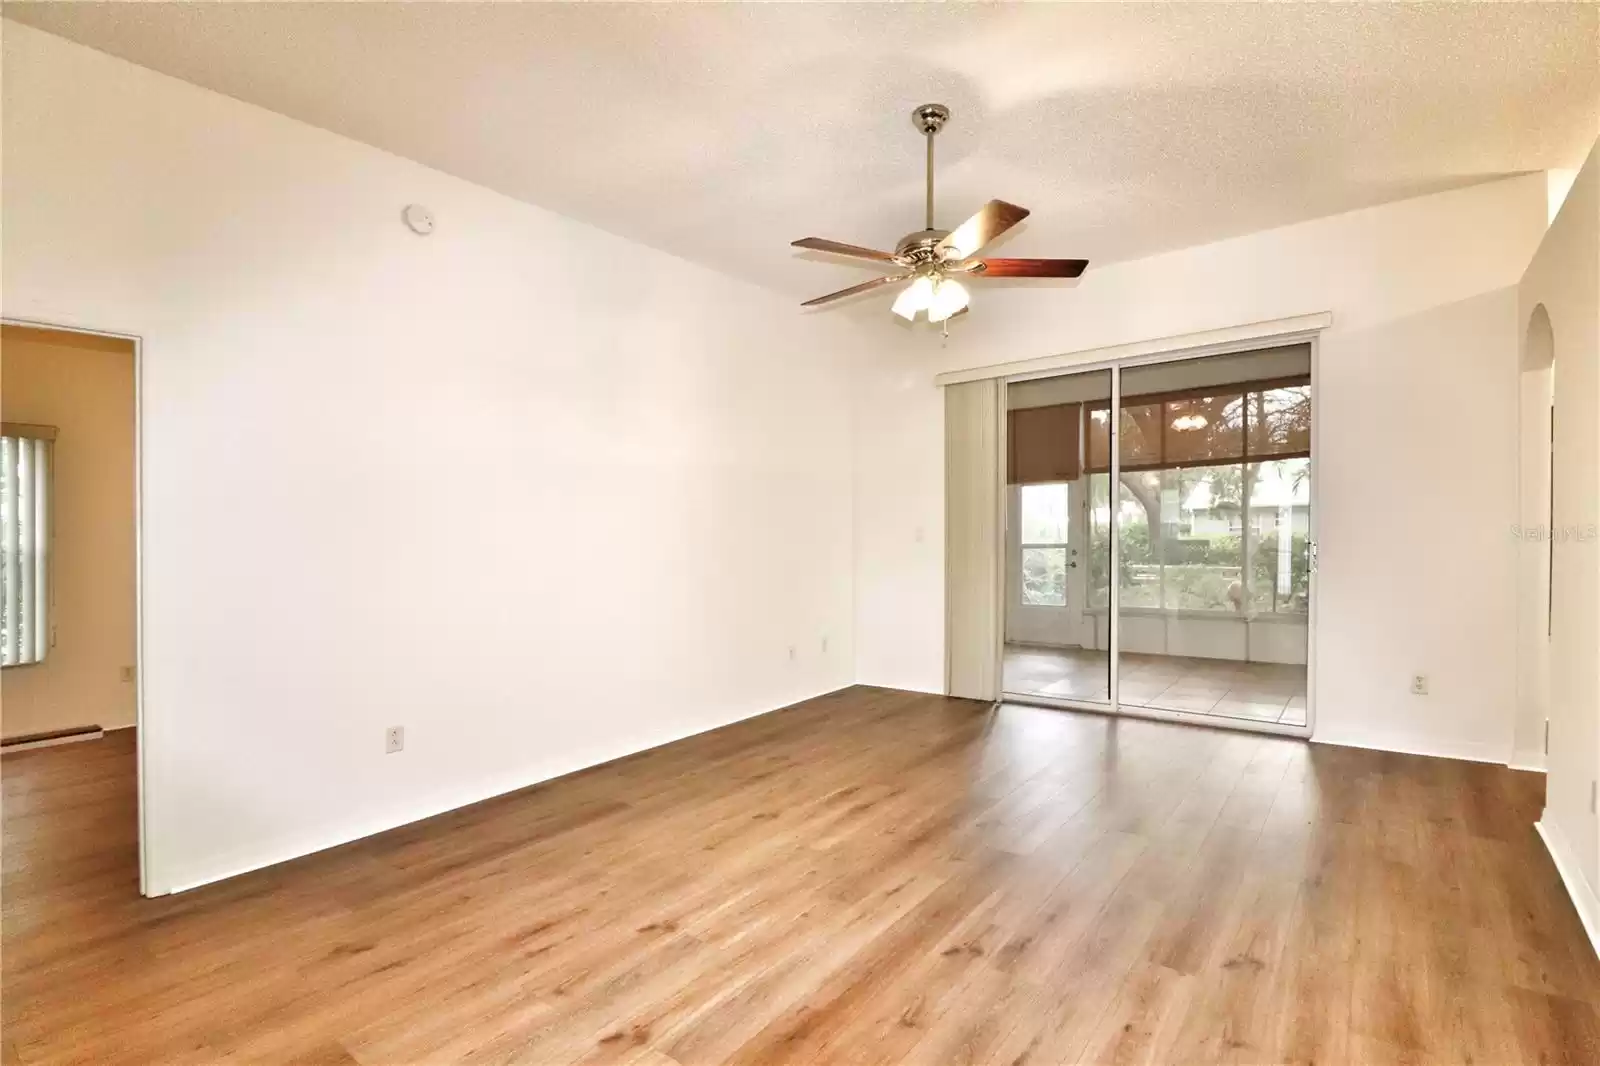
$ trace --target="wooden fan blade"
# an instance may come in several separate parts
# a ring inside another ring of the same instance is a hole
[[[1076,259],[989,258],[959,264],[959,268],[984,277],[1055,278],[1076,278],[1082,274],[1087,265],[1088,260]]]
[[[894,263],[898,262],[894,254],[887,252],[815,237],[807,237],[792,242],[792,247],[801,248],[874,261]]]
[[[857,285],[806,301],[800,306],[808,307],[826,303],[889,284],[910,279],[911,273],[895,275],[872,279]]]
[[[1028,209],[999,200],[992,200],[938,243],[935,249],[947,259],[965,259],[1031,214]]]

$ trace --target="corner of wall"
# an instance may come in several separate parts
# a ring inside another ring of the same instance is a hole
[[[1509,769],[1528,772],[1545,773],[1546,769],[1545,753],[1541,750],[1514,751],[1507,765]]]

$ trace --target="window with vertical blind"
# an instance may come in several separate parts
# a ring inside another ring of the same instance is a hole
[[[8,667],[43,661],[50,647],[50,497],[52,445],[56,433],[51,427],[4,424],[0,431],[0,665]]]

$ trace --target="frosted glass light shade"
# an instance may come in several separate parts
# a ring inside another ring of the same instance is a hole
[[[946,278],[940,280],[934,288],[932,299],[928,309],[929,321],[934,322],[941,322],[967,307],[969,302],[969,293],[960,283],[952,279]]]
[[[913,320],[918,312],[929,309],[932,304],[934,296],[934,286],[932,281],[927,275],[918,277],[902,291],[893,304],[892,312],[909,321]]]

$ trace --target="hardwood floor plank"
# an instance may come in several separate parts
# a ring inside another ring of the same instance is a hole
[[[138,898],[133,735],[8,755],[0,763],[3,812],[0,1058],[17,1063],[529,1063],[541,1066],[948,1063],[1592,1063],[1600,1060],[1600,967],[1532,825],[1542,805],[1542,778],[1494,767],[1310,745],[1282,739],[858,687],[315,855],[171,898]]]

